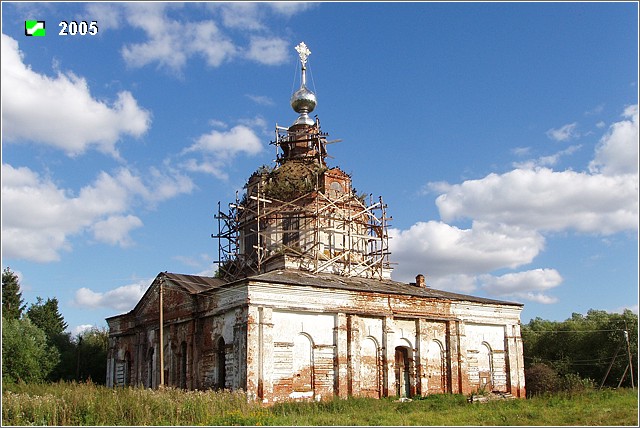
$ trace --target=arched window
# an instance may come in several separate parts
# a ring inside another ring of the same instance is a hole
[[[491,391],[493,388],[493,364],[492,351],[490,346],[487,342],[483,342],[479,348],[478,359],[479,387]]]
[[[375,398],[380,398],[381,394],[380,381],[380,370],[378,346],[376,341],[372,337],[367,337],[361,342],[360,359],[360,394],[364,396]]]
[[[292,381],[293,391],[298,392],[308,392],[313,391],[313,365],[312,342],[309,336],[305,334],[299,334],[294,338],[293,361],[293,379]]]
[[[427,355],[427,366],[428,386],[428,393],[443,393],[447,392],[446,363],[444,347],[438,340],[432,340],[429,344]]]

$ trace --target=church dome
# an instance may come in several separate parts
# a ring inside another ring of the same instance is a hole
[[[291,106],[295,112],[300,113],[308,113],[312,112],[315,108],[317,103],[315,94],[306,87],[307,86],[302,85],[292,96],[290,102]]]

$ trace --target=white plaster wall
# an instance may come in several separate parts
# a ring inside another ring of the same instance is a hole
[[[333,345],[333,330],[335,323],[335,315],[331,314],[296,312],[289,312],[274,310],[272,314],[273,332],[273,338],[274,342],[292,342],[297,335],[301,333],[307,333],[312,339],[314,345]]]
[[[492,325],[467,323],[465,327],[465,343],[467,351],[467,355],[468,369],[470,384],[478,388],[482,388],[485,382],[490,382],[493,390],[505,391],[507,380],[505,353],[505,332],[504,325]]]

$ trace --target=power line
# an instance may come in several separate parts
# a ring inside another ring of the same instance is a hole
[[[624,329],[608,329],[586,330],[535,330],[527,331],[523,328],[523,332],[530,333],[535,333],[539,334],[546,333],[575,333],[596,332],[610,332],[627,331]]]

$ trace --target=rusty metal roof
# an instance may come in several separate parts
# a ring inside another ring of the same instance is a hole
[[[181,287],[191,294],[198,294],[204,291],[210,291],[219,288],[226,283],[224,280],[213,277],[180,274],[165,272],[162,275],[169,281]]]
[[[233,283],[240,283],[245,281],[268,282],[292,285],[298,285],[316,287],[328,289],[339,289],[386,294],[406,295],[425,298],[440,299],[455,301],[464,301],[481,303],[520,306],[525,306],[521,303],[511,302],[444,291],[428,287],[424,288],[411,284],[385,279],[380,279],[356,277],[348,277],[332,274],[313,274],[308,272],[286,269],[288,270],[277,270],[242,279]],[[209,294],[228,283],[219,278],[179,274],[164,272],[165,278],[192,294]]]
[[[408,295],[418,297],[449,300],[454,301],[465,301],[489,304],[494,304],[518,306],[525,306],[521,303],[516,303],[455,293],[429,288],[422,288],[414,285],[387,279],[379,279],[356,277],[348,277],[331,274],[314,274],[293,270],[277,270],[247,278],[251,281],[270,282],[293,285],[299,285],[335,289],[339,289],[386,294]]]
[[[157,276],[155,282],[163,277],[175,285],[181,287],[190,294],[210,295],[220,288],[227,284],[240,284],[244,282],[264,282],[315,287],[327,289],[338,289],[385,294],[406,295],[425,298],[439,299],[453,301],[464,301],[480,303],[519,306],[524,306],[524,304],[472,296],[444,291],[431,288],[422,288],[414,285],[386,279],[378,279],[355,277],[348,277],[332,274],[312,274],[305,271],[289,270],[277,270],[242,279],[229,283],[219,278],[163,272]],[[127,315],[134,312],[135,308],[127,313],[106,318],[107,320]],[[152,284],[136,306],[140,305],[151,288]]]

